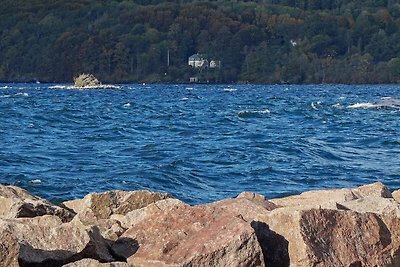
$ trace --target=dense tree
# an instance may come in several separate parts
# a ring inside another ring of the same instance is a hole
[[[191,76],[197,76],[203,81],[218,82],[297,83],[396,83],[400,81],[400,5],[399,0],[336,0],[332,1],[310,0],[207,1],[203,0],[112,0],[108,1],[94,0],[3,0],[0,6],[0,81],[26,81],[38,79],[44,81],[71,81],[78,73],[92,73],[102,81],[127,82],[187,82]],[[187,58],[194,53],[201,53],[209,58],[222,61],[221,68],[213,69],[204,68],[196,69],[188,67]]]

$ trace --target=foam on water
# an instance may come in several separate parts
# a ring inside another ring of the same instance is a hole
[[[311,106],[314,110],[318,110],[318,106],[320,106],[322,102],[320,101],[316,101],[318,102],[311,102]]]
[[[228,92],[234,92],[238,90],[239,89],[233,88],[224,88],[223,91]]]
[[[366,109],[375,107],[375,104],[370,102],[365,102],[367,103],[356,103],[348,106],[348,108],[354,109],[361,108]]]
[[[16,93],[15,96],[20,96],[27,97],[30,95],[27,93]]]
[[[242,118],[246,118],[261,115],[266,114],[270,114],[270,110],[268,109],[264,109],[262,110],[242,110],[237,113],[238,116]]]
[[[76,89],[76,87],[72,85],[56,85],[52,86],[49,86],[50,89]]]
[[[79,90],[83,90],[102,89],[122,89],[122,87],[117,85],[105,84],[99,84],[101,85],[91,86],[77,87],[73,85],[59,85],[49,86],[50,89],[65,89],[72,90],[70,89]]]

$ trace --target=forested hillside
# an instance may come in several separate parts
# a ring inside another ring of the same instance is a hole
[[[225,83],[236,82],[265,83],[394,83],[400,81],[400,0],[309,0],[217,1],[97,0],[2,0],[0,6],[0,81],[28,81],[32,80],[70,82],[76,74],[88,71],[103,81],[118,82],[188,82],[190,77],[199,77],[201,81]],[[208,58],[222,61],[220,68],[195,68],[188,66],[188,57],[198,52]]]

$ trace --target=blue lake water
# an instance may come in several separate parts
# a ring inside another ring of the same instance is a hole
[[[90,192],[116,189],[131,190],[145,189],[168,192],[192,205],[234,196],[243,191],[254,191],[265,195],[269,198],[293,194],[312,189],[348,187],[379,181],[383,182],[392,189],[400,188],[400,108],[395,106],[381,109],[371,107],[372,103],[388,96],[395,100],[400,98],[400,86],[392,85],[270,85],[125,85],[119,90],[71,90],[61,86],[55,89],[48,84],[0,84],[0,183],[16,185],[55,202],[80,197]]]

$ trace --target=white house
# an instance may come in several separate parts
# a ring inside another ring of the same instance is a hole
[[[189,57],[188,61],[188,65],[189,65],[195,68],[208,67],[208,60],[203,55],[196,53]]]
[[[209,66],[211,68],[221,68],[221,61],[219,60],[211,60]]]

